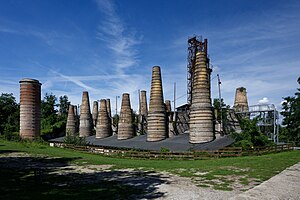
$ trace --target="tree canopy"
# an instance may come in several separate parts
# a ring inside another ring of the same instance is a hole
[[[2,93],[0,97],[0,133],[1,135],[5,134],[7,135],[11,133],[19,131],[19,115],[20,117],[19,110],[19,104],[17,103],[15,98],[12,93]]]
[[[57,136],[61,134],[65,131],[67,118],[68,107],[70,104],[66,95],[59,97],[59,103],[57,103],[57,98],[55,95],[46,93],[44,98],[42,101],[42,112],[41,127],[41,131],[42,135],[47,134],[53,136]]]
[[[283,105],[282,103],[283,110],[280,114],[284,117],[283,120],[282,125],[285,126],[281,129],[280,133],[281,135],[280,137],[288,142],[294,142],[298,145],[300,145],[300,88],[297,88],[297,92],[292,96],[285,97],[284,100]],[[297,81],[299,85],[300,83],[300,76]]]

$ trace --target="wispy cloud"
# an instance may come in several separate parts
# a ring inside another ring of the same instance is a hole
[[[69,76],[64,75],[58,72],[51,70],[52,72],[53,73],[57,75],[61,78],[71,82],[77,85],[78,86],[82,87],[85,90],[87,90],[95,92],[98,90],[94,88],[90,86],[89,86],[81,81],[81,80],[75,77]]]
[[[141,41],[141,37],[138,37],[134,31],[129,31],[124,23],[116,11],[115,5],[112,1],[106,0],[96,0],[97,5],[99,9],[104,15],[104,19],[98,27],[97,35],[97,39],[105,42],[114,55],[113,65],[117,68],[117,72],[121,74],[123,69],[136,65],[138,62],[138,53],[136,47]]]

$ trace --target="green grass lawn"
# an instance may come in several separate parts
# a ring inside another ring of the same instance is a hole
[[[45,144],[33,143],[22,143],[0,140],[0,151],[22,152],[26,152],[34,155],[38,154],[68,159],[68,163],[83,165],[87,164],[106,165],[106,164],[113,165],[113,169],[131,168],[147,170],[161,171],[165,171],[187,177],[191,177],[194,182],[201,187],[210,187],[223,190],[233,190],[232,182],[237,182],[242,185],[248,185],[252,183],[259,183],[279,173],[286,168],[296,163],[300,162],[300,151],[293,151],[257,156],[224,158],[209,160],[193,160],[189,161],[177,160],[147,160],[135,159],[113,158],[100,155],[74,151],[75,150],[57,148],[51,147]]]

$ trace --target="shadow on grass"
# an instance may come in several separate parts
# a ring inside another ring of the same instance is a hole
[[[10,153],[17,152],[19,151],[13,150],[0,150],[0,154]],[[1,145],[0,144],[0,146],[1,146]],[[3,144],[3,146],[4,146],[4,145]]]
[[[142,199],[140,198],[153,199],[164,195],[157,190],[156,186],[167,182],[164,177],[158,174],[133,170],[113,171],[115,170],[96,170],[97,166],[92,166],[96,169],[87,168],[83,166],[77,166],[71,165],[68,163],[78,158],[57,158],[21,156],[15,156],[11,157],[8,156],[4,157],[0,157],[0,172],[1,176],[0,183],[0,188],[1,198],[6,199],[70,199],[74,200],[79,199]]]

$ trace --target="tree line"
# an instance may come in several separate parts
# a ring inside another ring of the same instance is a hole
[[[65,95],[58,98],[55,95],[46,93],[41,103],[41,136],[47,138],[56,137],[64,134],[66,127],[67,116],[70,103],[67,96]],[[20,104],[16,100],[12,93],[2,93],[0,97],[0,135],[5,138],[10,140],[13,139],[19,139],[20,119]]]

